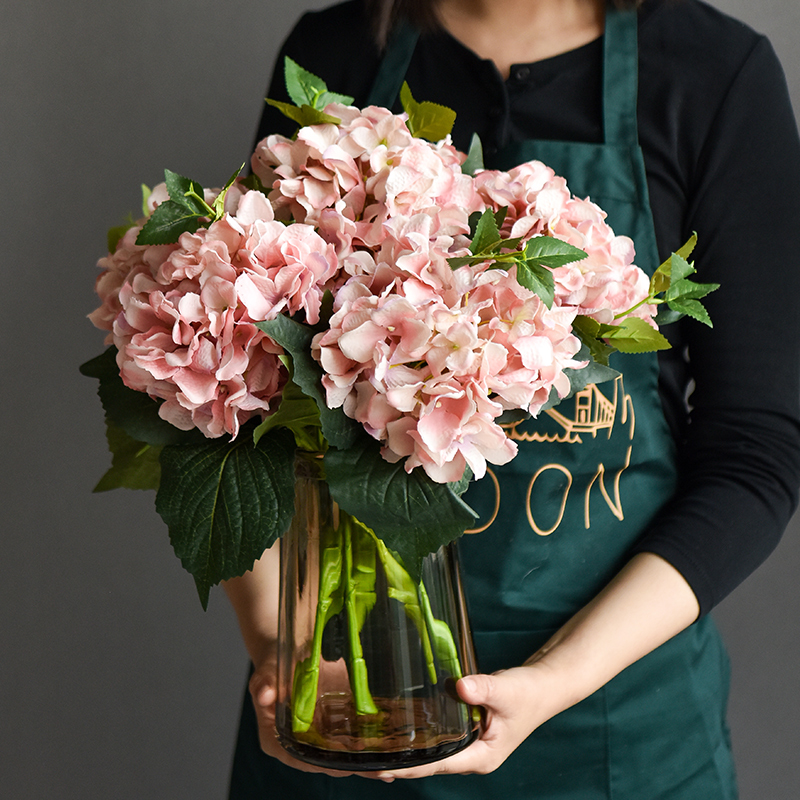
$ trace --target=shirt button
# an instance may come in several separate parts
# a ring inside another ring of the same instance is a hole
[[[522,66],[515,68],[513,75],[514,79],[520,82],[524,81],[528,79],[530,75],[530,68],[526,66]]]
[[[485,153],[488,155],[494,155],[498,152],[498,148],[495,146],[489,145],[484,148]]]
[[[503,113],[503,108],[499,106],[494,106],[489,109],[488,113],[491,118],[499,118]]]

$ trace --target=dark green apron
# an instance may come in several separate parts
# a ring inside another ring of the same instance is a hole
[[[477,534],[461,537],[460,551],[480,671],[489,672],[522,664],[564,622],[597,593],[627,561],[629,549],[675,489],[675,446],[664,419],[657,387],[658,367],[656,355],[617,356],[615,365],[624,375],[616,381],[590,387],[541,418],[508,429],[520,452],[510,464],[497,468],[470,489],[466,500],[482,514]],[[378,798],[567,798],[581,800],[731,800],[737,795],[725,720],[728,661],[712,623],[707,617],[628,669],[595,694],[542,726],[495,772],[487,776],[447,776],[385,785],[359,778],[330,780],[270,765],[260,793],[232,793],[231,798],[269,797],[373,799]],[[636,119],[638,63],[636,13],[609,10],[605,21],[603,78],[605,143],[597,144],[529,140],[504,147],[487,166],[504,170],[531,159],[539,159],[567,178],[572,193],[599,203],[615,231],[634,239],[638,265],[651,273],[659,263]],[[416,45],[416,32],[405,28],[390,42],[369,102],[392,107]],[[418,97],[424,97],[424,87],[411,87]]]

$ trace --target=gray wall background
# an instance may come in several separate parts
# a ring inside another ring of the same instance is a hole
[[[214,186],[248,153],[266,83],[278,45],[302,10],[328,2],[144,0],[134,4],[96,0],[6,2],[0,26],[0,225],[2,369],[2,519],[0,533],[0,796],[18,800],[98,798],[188,800],[223,798],[246,664],[233,617],[220,590],[213,591],[209,613],[202,613],[192,581],[172,553],[150,492],[89,493],[108,462],[95,383],[78,375],[77,365],[101,351],[101,335],[83,318],[95,305],[92,289],[97,258],[104,253],[104,232],[138,207],[140,182],[157,183],[165,166]],[[800,795],[800,696],[797,574],[800,570],[800,520],[796,519],[775,556],[715,613],[726,635],[733,661],[732,725],[744,800],[792,800]],[[796,108],[800,110],[800,4],[795,0],[714,0],[715,4],[769,35],[784,63]]]

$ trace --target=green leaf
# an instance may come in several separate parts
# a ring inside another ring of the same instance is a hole
[[[122,381],[116,361],[117,349],[112,346],[99,356],[81,365],[80,371],[84,376],[96,378],[100,381],[98,391],[108,422],[121,429],[134,440],[153,445],[177,444],[197,442],[206,439],[199,430],[183,431],[175,427],[159,416],[158,411],[161,402],[152,398],[145,393],[129,389]]]
[[[683,298],[669,301],[668,306],[673,312],[682,316],[687,315],[703,323],[709,327],[713,327],[711,319],[707,311],[701,303],[695,299],[681,297]]]
[[[477,171],[484,168],[484,158],[481,140],[477,134],[473,133],[465,161],[461,164],[461,170],[463,174],[474,176]]]
[[[220,220],[224,215],[224,207],[225,197],[228,191],[233,184],[245,165],[244,162],[230,177],[212,204],[213,212],[213,220]]]
[[[145,184],[141,184],[142,202],[142,213],[145,217],[149,216],[150,210],[149,212],[148,203],[149,199],[152,192],[151,188]]]
[[[196,213],[185,206],[172,200],[168,200],[158,205],[153,213],[143,226],[136,239],[136,244],[143,245],[154,245],[176,243],[183,232],[193,233],[200,227],[202,215]]]
[[[580,339],[582,343],[587,349],[590,357],[593,361],[602,366],[608,367],[609,359],[613,351],[600,337],[600,324],[591,317],[579,315],[573,320],[572,332]]]
[[[256,444],[267,431],[280,427],[288,428],[294,434],[297,445],[301,449],[317,452],[323,450],[324,446],[319,435],[321,427],[319,410],[315,401],[304,394],[294,382],[290,379],[283,388],[280,406],[277,411],[264,419],[255,430],[253,436]]]
[[[540,265],[553,269],[588,258],[587,253],[579,248],[552,236],[540,235],[529,240],[525,249],[525,256],[528,261],[534,261]]]
[[[665,299],[669,302],[679,299],[698,299],[704,297],[719,288],[720,284],[714,283],[698,283],[686,278],[672,282],[665,295]]]
[[[610,344],[622,353],[638,353],[651,352],[670,348],[670,344],[662,334],[656,330],[643,319],[635,317],[627,317],[621,321],[619,325],[600,325],[600,335],[603,339],[610,340]]]
[[[698,241],[696,232],[693,232],[692,236],[687,241],[677,252],[676,255],[687,261],[693,251]]]
[[[269,195],[270,189],[264,185],[259,177],[254,173],[250,173],[241,180],[241,184],[246,188],[252,190],[259,191],[265,195]]]
[[[348,106],[352,106],[354,102],[354,97],[329,91],[325,91],[316,99],[315,107],[319,109],[324,109],[329,103],[336,103]]]
[[[555,291],[555,282],[551,271],[547,267],[540,265],[535,259],[518,261],[516,275],[518,283],[540,297],[548,309],[552,307]]]
[[[686,315],[682,312],[671,310],[668,305],[663,304],[658,307],[658,310],[654,319],[657,325],[662,326],[672,324]]]
[[[486,209],[481,215],[477,223],[472,241],[470,245],[470,252],[474,255],[481,254],[485,254],[490,251],[493,246],[498,244],[501,240],[498,223],[494,213],[490,209]]]
[[[296,62],[287,56],[284,60],[284,73],[287,92],[294,103],[299,107],[307,105],[320,110],[330,103],[335,102],[347,105],[352,105],[354,98],[350,96],[329,92],[325,81],[303,68]]]
[[[162,478],[156,501],[156,509],[168,526],[172,545],[183,566],[193,575],[203,608],[207,607],[210,587],[220,581],[244,574],[263,553],[288,527],[294,513],[294,442],[290,431],[275,431],[263,437],[256,448],[250,437],[242,437],[232,443],[216,440],[197,446],[166,446],[161,453]]]
[[[287,92],[292,101],[299,107],[305,104],[313,106],[316,98],[328,89],[324,81],[301,67],[297,62],[287,56],[284,60],[284,75]]]
[[[107,423],[106,433],[109,449],[112,454],[112,466],[105,474],[94,488],[94,492],[102,492],[118,488],[125,488],[137,490],[158,490],[161,472],[159,458],[161,447],[149,445],[133,439],[121,429],[111,423]]]
[[[132,222],[110,228],[107,233],[107,244],[109,253],[114,253],[120,240],[124,237],[125,233],[136,224]]]
[[[306,104],[300,107],[267,98],[266,102],[280,111],[286,116],[296,122],[300,127],[304,127],[317,124],[328,123],[337,125],[341,123],[341,119],[325,113]]]
[[[201,185],[187,178],[165,168],[165,181],[170,200],[199,216],[207,215],[211,210],[203,199],[204,191]]]
[[[362,430],[360,425],[346,416],[340,408],[332,409],[327,406],[325,391],[321,383],[322,369],[311,355],[311,342],[315,334],[313,329],[283,315],[278,315],[275,319],[256,323],[256,326],[289,352],[293,362],[293,379],[308,397],[314,400],[318,408],[324,437],[332,446],[346,449],[354,443]]]
[[[391,464],[383,459],[377,442],[364,435],[355,446],[345,450],[329,449],[323,460],[331,496],[342,508],[369,528],[400,556],[405,567],[416,581],[420,580],[421,563],[424,556],[460,536],[474,521],[477,515],[448,485],[435,483],[419,467],[407,474],[402,462]]]
[[[437,143],[451,133],[456,117],[455,111],[444,106],[430,102],[417,102],[413,97],[408,84],[404,82],[400,92],[400,98],[402,106],[408,117],[407,127],[413,136]]]

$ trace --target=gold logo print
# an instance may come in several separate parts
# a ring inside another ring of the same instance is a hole
[[[507,427],[507,435],[514,440],[524,442],[555,442],[567,444],[582,444],[581,434],[591,434],[594,439],[600,431],[605,430],[609,439],[619,410],[622,424],[629,423],[628,439],[633,440],[635,429],[635,414],[632,399],[624,390],[622,376],[617,376],[613,386],[613,397],[610,401],[593,383],[574,395],[574,410],[571,418],[553,408],[545,412],[563,429],[564,433],[550,434],[533,431],[518,431],[519,423],[514,423]],[[539,535],[547,536],[553,533],[561,524],[574,478],[570,470],[562,464],[549,463],[540,467],[530,479],[525,499],[526,515],[531,529]],[[535,483],[542,474],[551,470],[561,472],[566,479],[556,520],[552,526],[545,528],[536,523],[531,506],[531,497]],[[591,527],[590,504],[592,487],[597,483],[607,507],[618,520],[624,519],[620,489],[620,477],[630,464],[633,445],[628,445],[624,463],[613,477],[613,499],[605,484],[606,468],[603,462],[599,463],[594,475],[589,481],[584,492],[584,522],[586,530]],[[485,530],[493,524],[499,512],[501,500],[501,490],[496,474],[489,468],[486,475],[492,480],[495,491],[495,502],[493,512],[486,523],[464,533],[477,533]]]
[[[631,397],[625,393],[621,374],[613,382],[613,399],[609,400],[595,384],[590,384],[575,394],[572,418],[567,417],[555,407],[544,412],[550,417],[563,429],[564,433],[547,433],[536,431],[518,431],[521,422],[514,423],[507,427],[507,434],[512,440],[530,442],[553,442],[573,444],[582,444],[581,434],[590,434],[595,438],[598,432],[605,430],[610,439],[616,417],[620,395],[622,395],[622,423],[626,422],[630,409],[631,423],[630,437],[632,440],[634,419]]]

